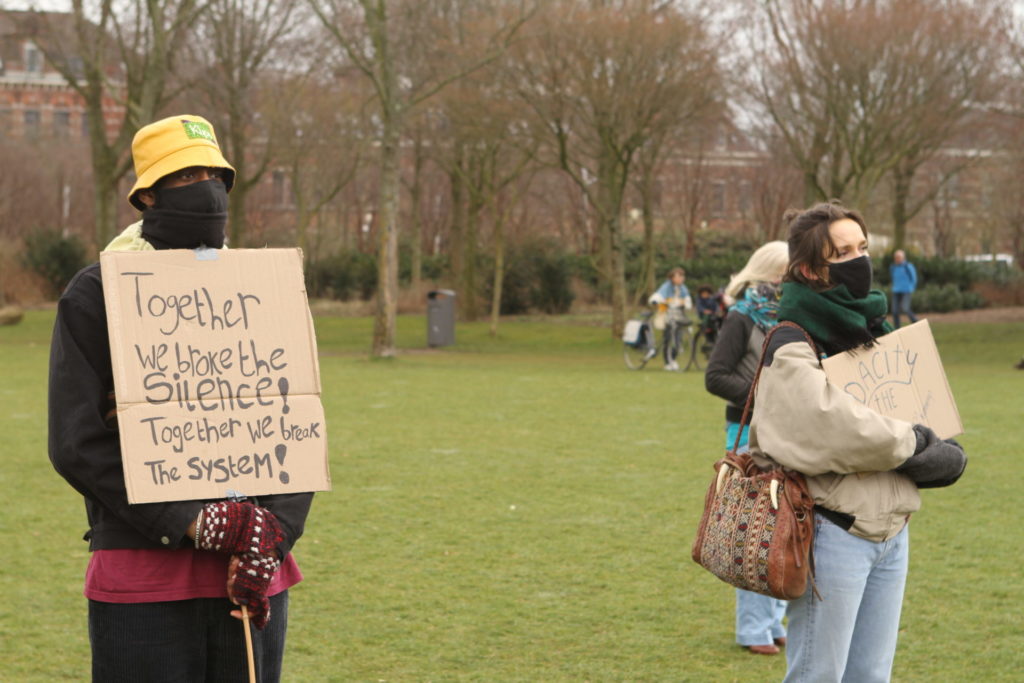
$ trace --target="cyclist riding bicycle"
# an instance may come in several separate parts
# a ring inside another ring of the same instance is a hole
[[[691,296],[684,283],[686,275],[684,268],[678,267],[672,269],[668,274],[668,278],[649,299],[649,304],[656,307],[653,326],[658,330],[663,330],[664,340],[664,354],[665,370],[678,371],[679,367],[676,361],[680,345],[680,337],[683,327],[691,322],[686,313],[693,308]]]

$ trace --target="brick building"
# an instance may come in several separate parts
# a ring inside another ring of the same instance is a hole
[[[0,136],[31,140],[51,138],[58,140],[88,140],[87,116],[83,99],[66,81],[64,77],[46,58],[43,50],[32,36],[44,32],[50,35],[62,33],[71,27],[72,16],[65,13],[35,13],[10,11],[0,13]],[[109,97],[104,103],[104,114],[108,136],[115,135],[123,116],[123,108]],[[80,72],[82,67],[79,58],[70,57],[69,66],[73,72]]]

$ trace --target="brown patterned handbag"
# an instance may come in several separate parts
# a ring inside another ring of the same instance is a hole
[[[814,502],[802,474],[777,466],[760,469],[748,453],[736,454],[744,425],[748,423],[751,407],[762,367],[760,362],[745,404],[736,441],[724,458],[715,464],[716,475],[707,491],[703,513],[692,549],[693,560],[722,580],[739,588],[785,600],[795,599],[804,594],[809,581],[816,596],[821,599],[813,582],[813,562]],[[761,360],[773,333],[781,327],[793,327],[801,330],[814,349],[813,339],[795,323],[781,322],[766,335]]]

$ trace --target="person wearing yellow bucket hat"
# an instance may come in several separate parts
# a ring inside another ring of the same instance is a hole
[[[245,604],[257,628],[252,634],[254,659],[260,682],[280,679],[288,614],[288,589],[303,579],[290,549],[302,534],[313,494],[262,495],[258,501],[178,501],[129,505],[123,475],[100,264],[92,264],[76,274],[59,300],[51,345],[49,388],[49,456],[54,468],[85,498],[91,554],[85,578],[93,680],[112,681],[209,680],[248,680],[246,645],[237,621]],[[143,218],[131,225],[107,246],[107,250],[144,250],[224,246],[228,193],[234,181],[234,170],[220,152],[212,125],[201,116],[183,115],[164,118],[139,129],[131,146],[137,179],[127,197]]]
[[[219,248],[223,246],[228,207],[227,194],[233,187],[235,172],[220,150],[212,125],[204,117],[193,115],[181,115],[165,118],[143,127],[133,136],[132,151],[136,180],[128,195],[129,202],[142,213],[142,221],[129,226],[107,246],[107,250],[145,250],[151,248],[195,248],[201,246]]]

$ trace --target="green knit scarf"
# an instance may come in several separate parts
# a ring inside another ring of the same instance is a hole
[[[864,299],[853,298],[845,284],[818,293],[804,284],[793,282],[783,283],[778,317],[780,321],[792,321],[804,328],[822,346],[824,351],[831,355],[863,345],[870,346],[875,338],[893,330],[885,318],[888,308],[886,295],[880,290],[871,290]]]

